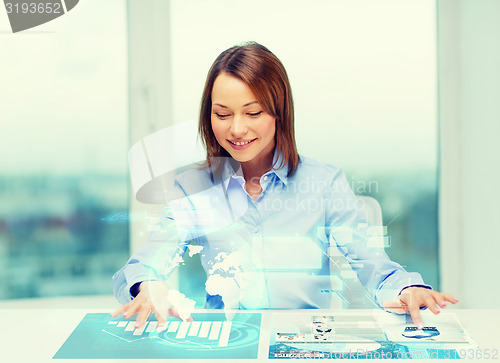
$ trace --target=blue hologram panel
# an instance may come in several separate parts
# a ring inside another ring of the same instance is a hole
[[[54,356],[53,359],[133,359],[166,359],[170,358],[183,359],[235,359],[240,358],[257,359],[261,321],[261,313],[236,313],[231,321],[226,320],[225,313],[196,313],[192,314],[194,321],[190,323],[183,322],[175,318],[168,318],[165,330],[158,332],[156,318],[154,314],[148,319],[147,325],[138,329],[134,328],[135,316],[127,320],[121,317],[112,318],[109,314],[103,313],[86,315]]]

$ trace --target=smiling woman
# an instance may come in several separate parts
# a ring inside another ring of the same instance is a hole
[[[258,178],[271,169],[275,148],[283,155],[281,166],[289,164],[288,177],[294,173],[300,159],[296,149],[294,133],[293,100],[286,70],[277,57],[264,46],[254,43],[241,46],[235,46],[222,53],[217,59],[208,74],[203,95],[200,117],[200,131],[207,149],[207,158],[229,155],[240,163],[247,182],[244,188],[255,201],[262,191]]]
[[[342,266],[349,264],[375,303],[382,307],[410,313],[415,323],[422,327],[419,309],[426,306],[437,315],[446,302],[457,303],[455,297],[432,290],[418,273],[410,273],[388,258],[382,245],[372,243],[364,209],[359,207],[342,169],[298,155],[295,143],[292,95],[286,71],[277,57],[261,44],[245,43],[228,49],[219,55],[209,71],[202,98],[198,132],[206,145],[207,165],[178,175],[162,226],[114,277],[115,296],[125,305],[114,312],[114,316],[123,313],[127,318],[139,311],[136,326],[141,327],[151,310],[156,312],[161,323],[168,314],[187,319],[194,302],[177,298],[179,293],[166,287],[164,282],[172,271],[181,264],[188,245],[195,243],[201,246],[200,257],[206,273],[206,308],[256,309],[261,308],[330,308],[333,296],[324,292],[336,292],[340,297],[352,282],[345,270],[331,271],[329,260],[339,258]],[[292,202],[301,200],[315,206],[305,212]]]
[[[217,78],[212,91],[213,109],[211,120],[212,130],[219,145],[230,154],[232,158],[240,162],[245,176],[252,181],[246,184],[246,189],[255,201],[262,190],[258,182],[253,182],[254,177],[258,177],[270,169],[273,161],[273,151],[275,147],[275,128],[276,118],[263,110],[248,86],[237,78],[222,72]]]
[[[271,155],[275,145],[275,126],[276,118],[263,110],[248,86],[237,78],[223,72],[216,80],[212,92],[213,101],[211,123],[213,132],[218,143],[234,158],[244,164],[243,169],[250,170],[244,166],[251,162],[255,165],[263,164],[266,169],[272,160]]]
[[[207,157],[234,156],[231,152],[239,149],[227,147],[229,142],[220,142],[225,137],[219,132],[224,132],[222,125],[218,120],[231,120],[231,126],[227,131],[226,140],[232,140],[236,142],[247,141],[257,138],[260,144],[256,149],[262,150],[267,146],[270,151],[275,147],[283,154],[281,166],[289,163],[289,175],[292,175],[298,166],[299,158],[296,148],[294,129],[293,98],[286,71],[279,59],[264,46],[255,43],[251,43],[243,46],[234,46],[221,53],[209,71],[203,92],[201,104],[199,130],[207,150]],[[249,119],[253,119],[251,132],[257,132],[261,135],[251,135],[245,136]],[[261,138],[264,131],[267,139]],[[259,154],[252,150],[254,156]],[[247,160],[236,159],[242,162]],[[275,143],[270,143],[272,138]]]

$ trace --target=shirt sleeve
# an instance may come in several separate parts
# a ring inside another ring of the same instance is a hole
[[[170,203],[164,209],[155,231],[151,233],[148,240],[128,261],[119,271],[115,273],[112,279],[113,290],[116,298],[121,304],[125,304],[131,301],[134,297],[131,293],[131,288],[137,283],[144,281],[149,281],[166,280],[169,276],[183,260],[183,256],[192,237],[189,228],[176,223],[173,210]],[[190,213],[189,207],[183,213]]]
[[[369,244],[367,236],[368,226],[362,203],[356,197],[351,189],[343,172],[338,170],[326,192],[327,208],[325,224],[327,228],[327,235],[331,248],[337,249],[343,257],[347,260],[363,286],[367,289],[374,301],[381,306],[382,302],[396,299],[403,288],[415,285],[432,288],[425,284],[420,274],[413,272],[408,272],[399,264],[390,260],[385,251],[383,246]]]

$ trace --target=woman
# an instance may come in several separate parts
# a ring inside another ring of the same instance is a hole
[[[347,260],[376,303],[388,309],[400,309],[411,314],[413,321],[423,327],[419,309],[427,306],[435,315],[447,302],[456,303],[456,299],[450,295],[433,291],[417,273],[408,273],[399,265],[389,260],[383,249],[367,246],[365,217],[341,170],[298,155],[295,143],[293,101],[287,74],[279,59],[265,47],[256,43],[246,43],[226,50],[216,59],[209,72],[202,97],[199,131],[207,151],[207,165],[203,168],[186,172],[178,177],[164,221],[164,231],[151,239],[113,278],[115,294],[124,305],[112,314],[129,317],[138,312],[136,326],[141,326],[151,311],[156,312],[160,323],[165,320],[166,311],[161,311],[160,306],[169,307],[168,314],[183,317],[163,281],[170,271],[178,265],[189,243],[195,242],[202,248],[200,257],[207,274],[207,308],[330,308],[330,295],[322,293],[332,287],[328,257],[335,255]]]

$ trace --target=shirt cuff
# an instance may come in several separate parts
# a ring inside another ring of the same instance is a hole
[[[399,295],[403,289],[412,286],[419,286],[431,289],[433,288],[425,283],[419,273],[413,272],[399,271],[386,279],[379,289],[376,294],[377,303],[381,306],[384,301],[393,301],[398,299]]]
[[[139,287],[142,282],[143,281],[139,282],[138,282],[133,285],[132,286],[130,289],[130,295],[134,298],[138,295],[140,291],[139,292]]]
[[[404,289],[411,287],[420,287],[432,290],[432,287],[429,285],[416,284],[414,285],[410,285],[403,288],[401,290],[398,295],[398,297],[402,293]]]
[[[139,290],[139,284],[145,281],[156,281],[160,279],[156,278],[153,278],[149,276],[143,276],[137,278],[132,281],[129,282],[126,287],[126,292],[127,290],[129,294],[129,301],[131,301],[137,296],[140,291]]]

